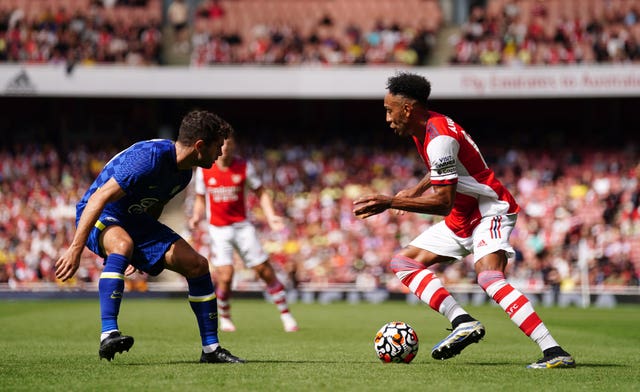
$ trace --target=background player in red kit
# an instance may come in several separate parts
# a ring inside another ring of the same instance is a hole
[[[439,279],[427,268],[438,263],[449,263],[473,253],[478,283],[488,295],[496,301],[523,332],[538,344],[543,353],[543,358],[529,365],[529,368],[575,367],[575,361],[554,339],[525,296],[506,281],[504,274],[508,259],[515,254],[509,242],[509,237],[516,222],[519,207],[510,193],[495,177],[494,173],[486,164],[476,144],[460,126],[444,115],[428,110],[427,101],[431,91],[430,82],[422,76],[409,73],[400,73],[388,79],[384,103],[387,121],[396,134],[413,138],[419,153],[429,170],[425,177],[416,185],[391,196],[377,194],[364,196],[355,201],[354,214],[364,219],[390,209],[445,216],[444,220],[426,230],[391,259],[391,267],[395,274],[416,296],[449,319],[452,324],[452,333],[433,347],[432,358],[447,359],[459,354],[469,344],[478,342],[485,334],[485,327],[465,311],[444,287]]]
[[[234,270],[233,259],[234,249],[238,253],[245,266],[253,269],[266,284],[267,290],[278,309],[285,331],[293,332],[298,330],[297,322],[291,314],[287,303],[285,287],[277,277],[259,240],[254,226],[247,218],[245,200],[245,189],[249,188],[256,193],[271,230],[281,230],[284,226],[283,219],[275,213],[271,197],[265,188],[251,163],[235,155],[235,138],[226,139],[222,149],[222,154],[210,169],[197,169],[195,179],[196,196],[193,214],[189,224],[192,229],[206,214],[213,253],[212,258],[220,323],[220,330],[235,332],[236,328],[231,318],[230,300]]]

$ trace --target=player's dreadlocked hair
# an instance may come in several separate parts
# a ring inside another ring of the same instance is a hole
[[[428,98],[430,97],[431,87],[430,82],[422,76],[415,74],[403,72],[400,72],[388,79],[387,84],[387,88],[392,95],[399,95],[416,100],[417,102],[426,107]]]
[[[207,145],[211,145],[215,140],[223,140],[229,137],[233,132],[232,126],[220,117],[213,113],[201,110],[193,110],[186,115],[183,119],[179,130],[178,141],[189,146],[193,145],[198,139],[202,139]]]

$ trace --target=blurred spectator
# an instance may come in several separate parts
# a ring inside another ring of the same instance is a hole
[[[357,220],[352,213],[352,201],[364,192],[394,192],[405,184],[422,178],[421,163],[401,151],[331,144],[323,146],[286,146],[276,150],[253,145],[245,153],[263,176],[264,185],[272,189],[275,208],[288,219],[287,229],[277,233],[268,230],[255,197],[248,197],[248,205],[265,246],[287,280],[293,285],[300,282],[316,284],[346,283],[402,290],[388,266],[388,261],[397,249],[440,218],[415,214],[383,214],[368,220]],[[551,155],[545,152],[512,150],[498,157],[490,157],[524,210],[511,237],[518,256],[509,265],[511,279],[525,289],[552,288],[554,293],[579,287],[581,280],[579,257],[587,255],[590,285],[601,287],[639,286],[640,271],[640,167],[638,155],[632,152],[556,151]],[[0,150],[0,281],[18,287],[33,282],[53,282],[52,268],[59,252],[69,244],[75,227],[75,203],[95,176],[95,172],[117,151],[116,147],[90,151],[85,146],[62,150],[51,145],[16,145]],[[80,287],[97,282],[103,261],[86,251],[78,278],[63,287]],[[474,279],[472,260],[468,259],[439,271],[445,283],[468,283]],[[206,256],[209,251],[205,229],[186,235],[194,247]],[[239,290],[252,283],[255,276],[239,274],[237,283]],[[192,195],[187,194],[184,210],[175,212],[183,222],[192,204]],[[143,290],[146,284],[144,279],[127,286]]]
[[[130,1],[116,4],[85,1],[81,7],[76,7],[71,14],[63,5],[57,7],[36,3],[21,3],[16,7],[8,3],[0,4],[0,61],[24,63],[33,63],[72,64],[117,63],[140,66],[161,63],[160,50],[162,43],[159,21],[152,17],[155,13],[146,11],[126,18],[121,17],[124,13],[113,14],[113,7],[128,6],[144,7],[147,1]]]
[[[188,26],[189,16],[189,7],[185,0],[172,0],[167,10],[167,18],[169,23],[172,27],[175,34],[180,34]]]
[[[454,52],[450,60],[451,64],[468,64],[520,66],[525,65],[596,63],[612,62],[617,63],[638,61],[638,47],[640,28],[637,9],[633,2],[610,2],[603,0],[592,6],[590,15],[577,12],[579,6],[577,1],[573,1],[575,8],[565,7],[562,12],[558,10],[559,3],[551,4],[537,0],[489,0],[486,6],[474,5],[466,22],[461,26],[459,34],[450,37]]]

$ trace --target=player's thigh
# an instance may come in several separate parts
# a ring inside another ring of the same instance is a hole
[[[234,226],[234,235],[233,244],[245,266],[249,268],[253,268],[265,262],[268,258],[268,257],[259,239],[254,225],[246,221],[235,225]]]
[[[199,277],[209,272],[209,267],[207,259],[196,251],[184,239],[180,238],[170,246],[165,255],[164,263],[166,268],[182,275],[188,278],[192,278]]]
[[[134,249],[134,243],[130,235],[121,226],[115,225],[109,225],[99,234],[99,241],[101,249],[103,249],[105,254],[109,255],[113,253],[122,255],[130,259]]]
[[[224,226],[216,226],[210,225],[208,229],[211,243],[211,262],[214,267],[229,266],[233,266],[234,242],[234,229],[232,225]]]
[[[445,224],[443,220],[427,229],[417,237],[404,249],[402,254],[417,261],[427,266],[443,262],[450,262],[462,259],[469,254],[472,242],[471,238],[467,239],[456,236]]]

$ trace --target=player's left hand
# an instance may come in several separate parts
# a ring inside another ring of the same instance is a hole
[[[385,211],[391,207],[391,203],[393,198],[390,196],[377,194],[375,195],[366,195],[356,199],[353,204],[356,207],[352,210],[356,217],[363,219],[367,218]]]
[[[125,271],[125,276],[129,276],[133,274],[137,271],[141,274],[143,274],[143,272],[142,271],[138,271],[137,268],[132,265],[128,265]]]

